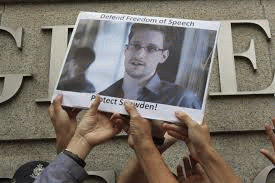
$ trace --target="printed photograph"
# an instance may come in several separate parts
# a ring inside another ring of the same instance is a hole
[[[79,19],[72,34],[62,71],[57,86],[56,91],[62,91],[75,92],[78,97],[98,94],[102,96],[167,105],[194,109],[202,109],[204,104],[212,58],[214,53],[217,34],[217,30],[163,25],[159,24],[139,23],[128,21],[124,21],[102,20],[84,17]]]

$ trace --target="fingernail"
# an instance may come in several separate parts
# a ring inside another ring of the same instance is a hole
[[[88,104],[88,108],[91,108],[93,102],[91,102]]]
[[[124,104],[123,102],[124,106],[129,105],[128,103],[130,102],[128,100],[124,100]]]

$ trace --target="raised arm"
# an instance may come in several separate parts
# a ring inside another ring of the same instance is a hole
[[[190,155],[194,160],[200,164],[210,180],[211,183],[242,183],[238,176],[236,176],[234,172],[230,166],[225,162],[212,145],[211,142],[207,124],[200,125],[192,120],[186,113],[182,112],[177,112],[176,117],[181,121],[181,125],[169,124],[164,124],[163,127],[167,130],[168,134],[184,141],[189,149]]]
[[[62,95],[58,95],[48,109],[48,112],[54,128],[55,129],[56,137],[56,147],[57,153],[59,153],[63,151],[67,146],[75,133],[76,128],[77,126],[77,122],[76,118],[77,114],[82,110],[75,108],[64,108],[61,106],[63,98],[63,96]]]
[[[275,150],[275,135],[273,130],[275,125],[275,118],[273,118],[272,121],[273,124],[269,124],[265,125],[265,129],[267,136],[271,142],[274,150]],[[265,149],[261,149],[260,151],[266,158],[270,160],[272,164],[275,164],[275,155],[271,153],[267,150]]]
[[[131,105],[125,103],[125,108],[130,116],[130,124],[128,142],[129,146],[134,149],[135,153],[146,178],[149,183],[176,183],[177,181],[164,162],[159,151],[153,142],[151,131],[151,124],[140,116],[135,108]]]
[[[112,138],[121,131],[122,127],[122,119],[121,121],[117,120],[111,120],[111,114],[103,113],[105,112],[100,112],[97,110],[100,103],[100,99],[98,95],[95,101],[92,105],[91,107],[84,116],[77,128],[75,133],[68,146],[66,149],[76,154],[82,159],[84,160],[91,150],[92,148],[109,140]]]
[[[128,161],[126,166],[123,169],[120,174],[117,178],[117,183],[146,183],[148,182],[146,178],[143,170],[135,154]],[[157,148],[161,154],[164,152],[176,142],[177,140],[176,138],[172,137],[166,133],[165,132],[164,139],[164,143],[161,145],[157,146]],[[160,128],[160,126],[158,127],[155,126],[155,128]],[[154,134],[154,129],[153,132]]]
[[[37,183],[41,182],[45,183],[60,182],[66,182],[71,183],[80,182],[84,180],[87,175],[84,169],[85,164],[84,160],[92,149],[93,147],[106,141],[110,139],[120,132],[122,125],[122,120],[113,117],[109,114],[103,113],[97,110],[100,103],[100,99],[98,95],[95,101],[87,112],[82,119],[75,132],[66,149],[66,152],[59,154],[41,174],[35,182]]]

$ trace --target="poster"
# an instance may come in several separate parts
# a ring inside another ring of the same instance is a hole
[[[81,12],[77,18],[76,25],[71,36],[61,72],[55,89],[53,98],[61,92],[63,95],[63,105],[68,107],[87,108],[98,93],[101,97],[101,103],[99,110],[110,112],[117,112],[121,114],[127,114],[124,108],[124,103],[129,102],[133,104],[144,118],[162,120],[176,123],[178,121],[174,114],[177,111],[184,111],[200,124],[203,120],[209,80],[212,62],[214,54],[220,22],[180,19],[105,13]]]

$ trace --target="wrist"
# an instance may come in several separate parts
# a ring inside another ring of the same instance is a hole
[[[84,168],[86,164],[84,160],[80,158],[77,154],[72,153],[71,151],[65,150],[64,149],[63,154],[65,154],[66,155],[72,159],[80,166]]]
[[[210,146],[206,146],[202,148],[201,149],[198,154],[198,159],[199,163],[204,164],[208,164],[206,163],[213,162],[215,158],[215,156],[216,158],[218,154],[214,147]]]
[[[152,148],[156,148],[156,147],[152,139],[145,139],[139,142],[140,143],[135,143],[134,146],[134,150],[136,151],[140,151],[144,152],[144,150],[148,150]]]
[[[77,156],[83,160],[85,160],[85,159],[90,152],[91,150],[94,146],[90,145],[85,138],[76,134],[72,137],[72,138],[69,144],[66,149],[74,154],[79,155]]]

